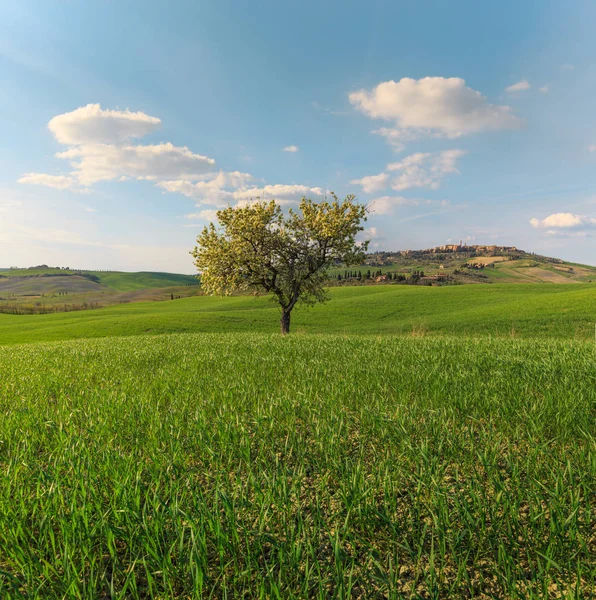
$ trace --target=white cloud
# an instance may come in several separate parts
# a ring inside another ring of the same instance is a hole
[[[544,93],[544,94],[548,93],[550,89],[548,85],[545,85],[539,88],[540,92]]]
[[[413,198],[408,198],[401,196],[382,196],[372,200],[369,204],[372,214],[383,215],[392,214],[397,207],[414,207],[426,205],[436,205],[445,207],[449,205],[449,201],[445,200],[436,201],[427,199]]]
[[[351,184],[356,185],[360,185],[365,193],[372,193],[381,190],[386,189],[389,179],[389,175],[386,173],[381,173],[377,175],[366,176],[359,179],[355,179],[350,181]]]
[[[396,206],[419,206],[419,200],[415,199],[406,198],[402,196],[382,196],[372,200],[369,204],[370,209],[373,214],[384,215],[391,214]]]
[[[250,187],[253,177],[247,173],[215,171],[215,160],[193,152],[187,147],[181,147],[168,143],[149,145],[133,144],[130,139],[141,137],[157,129],[161,123],[159,119],[140,112],[109,110],[102,110],[99,104],[90,104],[51,119],[48,126],[58,141],[70,147],[56,154],[57,158],[69,161],[73,171],[65,175],[28,173],[19,178],[18,182],[47,186],[63,190],[84,191],[97,182],[114,180],[125,181],[132,179],[151,181],[166,191],[181,193],[196,200],[198,205],[224,206],[244,202],[254,198],[275,199],[284,205],[299,201],[304,196],[322,196],[325,192],[320,188],[298,185],[266,185],[262,187]],[[283,149],[288,152],[299,152],[298,146],[289,146]]]
[[[459,172],[455,165],[458,159],[465,155],[464,150],[452,149],[433,154],[429,153],[416,153],[405,158],[401,161],[387,166],[388,171],[400,171],[400,175],[392,181],[392,189],[399,191],[417,187],[422,188],[438,189],[444,177],[448,174]]]
[[[575,70],[575,66],[571,64],[563,64],[561,67],[562,70],[566,70],[571,71]]]
[[[382,127],[372,131],[372,133],[384,137],[386,141],[395,152],[400,152],[404,150],[406,143],[415,139],[417,135],[411,131],[397,129],[393,128]]]
[[[588,151],[591,152],[596,152],[596,144],[593,144],[588,146]]]
[[[92,207],[87,206],[87,207],[84,208],[85,211],[91,213],[97,213],[98,211],[98,210]]]
[[[183,180],[158,182],[158,186],[167,191],[180,193],[197,201],[197,207],[204,204],[222,207],[229,205],[245,205],[251,200],[258,198],[265,200],[275,199],[280,204],[289,204],[298,202],[304,197],[323,196],[325,192],[322,188],[302,185],[287,185],[277,184],[260,187],[249,187],[249,182],[253,179],[249,174],[237,172],[228,173],[220,172],[217,176],[210,180],[194,183]]]
[[[206,178],[202,181],[195,183],[185,180],[176,180],[159,182],[157,185],[166,191],[179,193],[203,203],[218,206],[224,206],[229,203],[234,201],[233,192],[239,189],[246,189],[249,183],[254,178],[249,174],[236,171],[232,172],[225,172],[221,171],[210,179]]]
[[[536,218],[531,218],[530,223],[534,228],[555,230],[556,229],[576,229],[596,227],[596,218],[594,218],[582,215],[577,215],[570,213],[554,213],[541,220]]]
[[[547,236],[552,237],[579,238],[592,237],[588,231],[582,230],[549,230],[545,232]]]
[[[412,188],[421,188],[438,189],[443,179],[446,175],[459,172],[456,166],[457,160],[466,154],[457,148],[436,153],[417,153],[407,156],[399,162],[391,163],[386,166],[386,171],[374,176],[368,176],[351,181],[352,184],[361,185],[364,192],[369,193],[385,189],[389,186],[396,191],[400,191]],[[392,172],[399,172],[396,176],[391,175]]]
[[[85,144],[57,154],[58,158],[70,160],[71,164],[74,169],[73,174],[82,184],[88,186],[100,181],[119,179],[123,177],[152,180],[185,179],[197,179],[214,169],[215,163],[213,159],[193,153],[186,147],[178,147],[168,143],[154,145],[127,145]]]
[[[16,181],[22,184],[27,184],[40,185],[62,190],[69,189],[74,189],[78,186],[76,179],[71,176],[60,176],[38,173],[26,173]]]
[[[524,91],[531,89],[531,84],[526,80],[522,80],[508,87],[504,90],[508,93],[514,93]]]
[[[47,125],[59,143],[70,145],[91,144],[108,144],[124,142],[133,138],[142,137],[156,130],[161,124],[160,119],[140,112],[109,110],[102,110],[100,104],[89,104],[71,112],[59,115],[51,119]]]
[[[291,185],[275,184],[266,186],[259,188],[251,188],[244,190],[238,190],[233,193],[234,198],[238,200],[251,200],[257,198],[268,200],[274,199],[282,204],[286,204],[298,202],[304,197],[324,196],[326,191],[319,187],[311,187],[303,185]]]
[[[215,222],[217,219],[217,210],[213,209],[205,209],[196,213],[184,215],[186,219],[192,219],[192,220],[196,219],[204,221]]]
[[[399,82],[391,81],[382,82],[371,90],[359,90],[349,94],[349,100],[355,108],[371,118],[395,122],[396,130],[377,130],[378,133],[394,141],[400,136],[395,131],[408,131],[410,136],[430,135],[454,138],[480,131],[513,128],[521,126],[521,120],[512,114],[510,107],[490,104],[484,96],[465,85],[465,80],[458,78],[427,77],[417,80],[403,77]]]

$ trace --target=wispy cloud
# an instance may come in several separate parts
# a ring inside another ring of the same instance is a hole
[[[459,171],[456,166],[457,161],[467,153],[462,150],[456,148],[435,153],[415,153],[405,157],[400,161],[388,164],[384,172],[375,175],[367,176],[350,181],[354,185],[360,185],[365,193],[372,193],[386,189],[390,187],[397,192],[413,188],[439,189],[444,178],[450,174],[458,174]]]
[[[505,91],[510,94],[529,90],[533,86],[525,79],[507,87]]]

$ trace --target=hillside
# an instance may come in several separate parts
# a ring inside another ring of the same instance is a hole
[[[89,277],[78,275],[45,274],[30,276],[16,276],[4,277],[0,276],[0,297],[27,296],[60,295],[69,293],[74,294],[93,292],[100,292],[109,290],[110,288]]]
[[[43,265],[26,269],[0,269],[0,294],[2,289],[1,284],[8,286],[8,282],[3,280],[10,278],[29,282],[24,287],[31,285],[39,290],[47,285],[51,294],[52,277],[60,277],[61,284],[65,287],[65,291],[79,292],[80,278],[85,278],[98,284],[117,291],[128,291],[141,289],[160,288],[175,286],[194,285],[198,284],[196,277],[192,275],[158,272],[129,272],[107,271],[77,270],[54,268]],[[34,283],[35,278],[41,278]]]
[[[379,272],[400,275],[407,279],[411,278],[413,273],[424,273],[419,283],[425,284],[500,283],[583,283],[596,282],[596,267],[567,262],[560,259],[533,254],[513,247],[497,246],[484,246],[449,245],[423,250],[408,250],[396,252],[380,252],[368,255],[365,262],[357,270],[375,274]],[[335,275],[342,273],[342,269],[335,269]]]
[[[292,329],[296,333],[379,334],[418,336],[436,335],[451,336],[546,337],[550,338],[593,339],[596,310],[596,284],[570,285],[519,284],[513,285],[494,284],[490,285],[436,287],[387,285],[337,287],[330,291],[331,302],[310,309],[298,308],[293,315]],[[102,337],[121,335],[148,335],[189,332],[277,332],[279,328],[279,311],[267,297],[240,296],[224,298],[202,296],[164,302],[146,302],[113,306],[100,310],[41,315],[22,315],[0,314],[0,344]]]
[[[17,314],[41,314],[59,312],[65,312],[98,308],[124,303],[150,301],[159,301],[196,295],[199,291],[199,283],[196,277],[187,275],[157,272],[140,272],[134,273],[107,271],[78,271],[43,266],[27,269],[0,269],[0,313]]]

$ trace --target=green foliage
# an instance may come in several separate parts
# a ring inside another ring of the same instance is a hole
[[[341,203],[336,195],[332,193],[333,201],[316,203],[304,198],[297,212],[290,208],[288,217],[284,216],[280,206],[273,200],[269,202],[255,202],[245,207],[229,208],[217,212],[219,229],[212,223],[202,231],[197,241],[198,245],[192,253],[201,276],[202,287],[207,293],[224,295],[240,290],[254,290],[270,294],[281,309],[289,327],[289,314],[299,301],[309,306],[326,300],[325,288],[330,267],[338,263],[357,264],[363,260],[368,243],[356,245],[356,235],[363,230],[361,224],[366,214],[365,206],[357,204],[354,196],[347,196]],[[287,333],[282,316],[282,332]]]
[[[373,338],[334,336],[280,336],[221,333],[26,345],[0,350],[0,597],[13,599],[104,598],[339,598],[362,597],[502,598],[593,597],[595,590],[594,519],[596,500],[594,349],[592,343],[567,341]]]

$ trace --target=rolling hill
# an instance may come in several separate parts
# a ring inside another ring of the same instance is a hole
[[[453,336],[542,337],[593,340],[596,317],[596,284],[564,284],[556,285],[534,284],[493,284],[489,285],[429,287],[424,286],[382,285],[337,287],[330,290],[331,302],[308,309],[297,309],[293,315],[292,330],[298,333],[329,334],[405,335],[419,337],[430,335]],[[141,302],[112,306],[99,310],[37,315],[0,314],[0,344],[118,336],[154,335],[172,333],[277,332],[279,328],[279,311],[266,297],[240,296],[226,298],[199,296],[167,302]]]
[[[42,266],[26,269],[0,269],[0,296],[4,289],[14,289],[17,296],[21,288],[26,294],[31,288],[35,294],[53,293],[53,288],[58,288],[62,291],[77,293],[83,291],[97,291],[97,286],[118,291],[129,291],[143,289],[172,287],[173,286],[198,285],[196,277],[191,275],[157,272],[133,272],[70,270]],[[85,285],[82,279],[97,285]]]
[[[368,255],[364,265],[357,270],[408,275],[414,272],[423,272],[426,277],[443,277],[442,283],[558,283],[585,283],[596,282],[596,267],[568,262],[555,258],[538,255],[514,248],[498,246],[466,246],[454,245],[415,251],[383,252]],[[342,269],[335,269],[335,274],[342,273]]]

